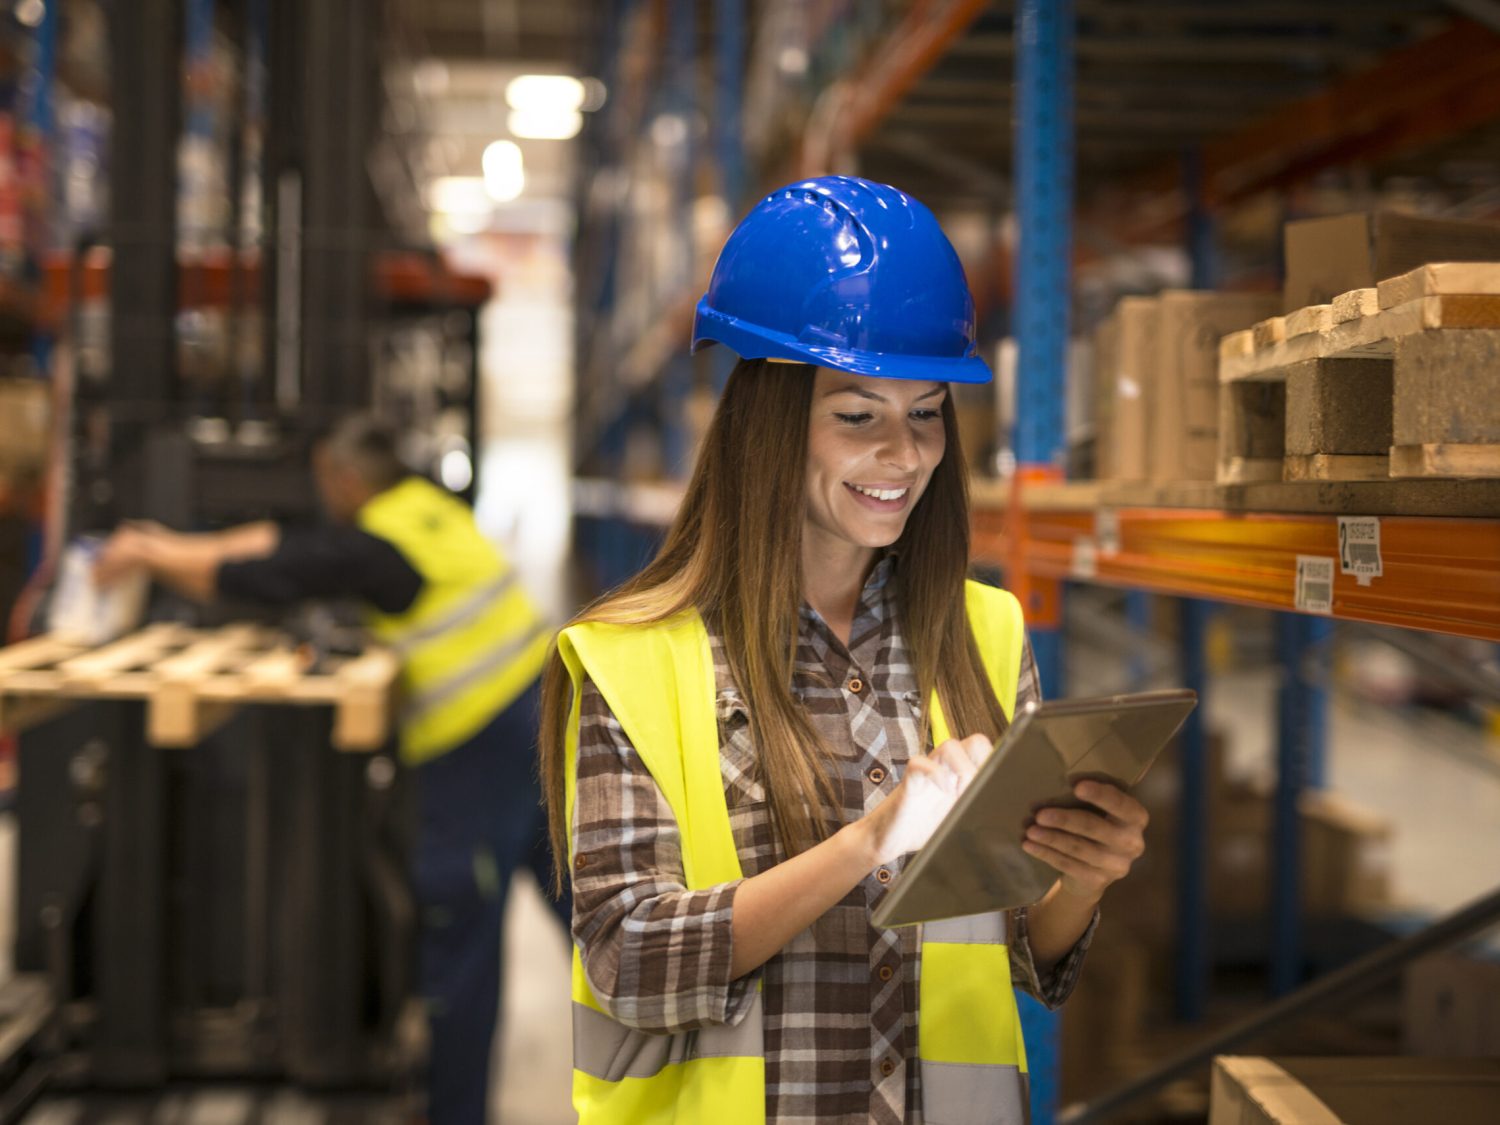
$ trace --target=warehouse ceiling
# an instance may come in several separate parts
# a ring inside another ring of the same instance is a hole
[[[1118,189],[1236,135],[1267,115],[1358,74],[1470,16],[1500,30],[1498,0],[1198,0],[1076,0],[1076,192],[1081,201]],[[471,175],[486,139],[497,134],[501,111],[494,89],[500,75],[526,69],[587,75],[598,66],[601,52],[623,49],[600,0],[394,0],[402,56],[419,66],[442,62],[456,81],[418,93],[426,132],[440,140],[442,160],[428,160],[432,167]],[[992,0],[858,146],[855,165],[862,174],[901,184],[938,207],[1008,202],[1014,105],[1014,0]],[[779,177],[805,126],[814,99],[754,52],[766,49],[750,33],[745,124],[762,182]],[[838,30],[840,20],[871,24],[875,10],[856,0],[767,0],[746,6],[757,27],[782,19]],[[695,19],[702,60],[699,88],[710,102],[715,3],[698,0]],[[1486,164],[1479,177],[1497,172],[1492,146],[1444,144],[1460,169]],[[546,184],[573,173],[556,144],[527,155]],[[899,28],[914,18],[912,2],[883,5],[886,44],[900,48]],[[657,36],[669,35],[674,4],[656,6]],[[940,20],[955,0],[928,0],[921,19]],[[777,78],[757,95],[756,68]]]

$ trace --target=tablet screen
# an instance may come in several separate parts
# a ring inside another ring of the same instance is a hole
[[[1188,690],[1045,703],[1024,711],[928,843],[911,860],[875,910],[873,923],[885,927],[1017,907],[1038,901],[1058,878],[1058,872],[1021,848],[1025,830],[1043,807],[1089,807],[1072,794],[1075,783],[1089,778],[1128,789],[1138,782],[1196,704],[1196,696]]]

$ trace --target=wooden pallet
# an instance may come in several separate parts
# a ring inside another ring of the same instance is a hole
[[[1441,329],[1500,329],[1500,293],[1427,293],[1399,305],[1370,309],[1379,302],[1379,290],[1366,289],[1339,296],[1333,304],[1300,311],[1225,337],[1220,343],[1219,368],[1221,384],[1247,380],[1280,382],[1287,367],[1304,360],[1393,356],[1396,340],[1422,332]],[[1404,276],[1381,285],[1403,284],[1393,293],[1407,293],[1415,283]],[[1426,286],[1450,284],[1457,275],[1438,272]],[[1289,323],[1301,313],[1315,314],[1296,321],[1300,335],[1289,335]],[[1487,268],[1500,272],[1500,264],[1485,264]],[[1441,266],[1426,266],[1423,271],[1439,270]],[[1351,319],[1339,320],[1339,315],[1350,315]]]
[[[1283,475],[1286,481],[1370,481],[1394,478],[1441,479],[1500,478],[1500,427],[1488,419],[1500,380],[1495,359],[1500,346],[1500,263],[1435,263],[1336,298],[1330,304],[1306,308],[1225,337],[1220,343],[1221,429],[1248,416],[1242,390],[1253,384],[1297,383],[1299,393],[1287,395],[1284,418],[1286,436]],[[1223,485],[1247,483],[1243,467],[1250,450],[1238,447],[1232,430],[1221,438],[1218,482]],[[1381,413],[1380,424],[1353,418],[1373,408]]]
[[[103,647],[89,649],[46,634],[0,650],[0,732],[20,731],[91,699],[139,699],[147,704],[147,739],[157,747],[193,747],[247,703],[335,707],[334,746],[355,752],[384,747],[390,733],[399,660],[388,648],[370,647],[357,657],[329,657],[327,669],[311,670],[312,654],[295,648],[283,634],[247,624],[204,631],[171,624],[155,624]]]

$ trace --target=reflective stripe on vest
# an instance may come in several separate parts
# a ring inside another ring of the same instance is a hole
[[[378,638],[396,648],[402,657],[401,749],[404,759],[413,764],[431,759],[473,736],[531,685],[543,667],[551,634],[503,556],[480,532],[466,504],[422,478],[411,477],[374,497],[360,511],[357,522],[364,530],[391,543],[423,578],[423,588],[409,610],[399,615],[367,614],[368,624]]]
[[[720,771],[713,663],[708,637],[699,615],[691,612],[649,627],[585,623],[562,631],[557,646],[575,688],[568,731],[565,817],[574,823],[580,685],[586,674],[604,697],[670,806],[680,830],[685,885],[694,891],[741,877]],[[634,1031],[610,1017],[589,987],[577,948],[573,955],[574,1101],[581,1125],[650,1123],[758,1125],[766,1120],[763,1033],[759,996],[749,1015],[738,1025],[667,1035]],[[923,931],[918,1036],[925,1120],[931,1125],[1019,1124],[1026,1120],[1025,1051],[1010,978],[1004,914],[994,913],[928,925]],[[1023,649],[1024,626],[1019,605],[1009,593],[970,582],[967,588],[967,615],[989,679],[1007,717],[1013,712]],[[946,722],[934,697],[930,707],[935,742],[948,738]]]

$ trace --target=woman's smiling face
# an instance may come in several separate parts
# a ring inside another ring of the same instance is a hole
[[[865,377],[820,367],[815,374],[808,442],[807,503],[804,543],[822,557],[832,557],[847,549],[875,550],[895,544],[947,448],[941,408],[948,389],[944,383]]]

